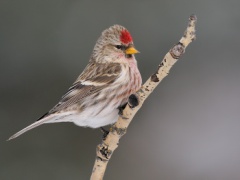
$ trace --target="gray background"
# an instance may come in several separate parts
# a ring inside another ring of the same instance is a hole
[[[64,180],[69,179],[73,180],[88,179],[90,175],[95,157],[95,149],[100,140],[101,134],[99,130],[78,127],[70,123],[64,123],[44,125],[27,133],[13,141],[8,142],[4,141],[12,134],[33,122],[54,105],[86,66],[94,45],[101,32],[113,24],[121,24],[128,28],[132,35],[136,46],[141,52],[137,57],[140,70],[144,81],[155,71],[163,56],[181,37],[186,27],[188,16],[193,13],[198,15],[197,33],[197,41],[191,44],[184,55],[171,71],[169,75],[160,85],[148,99],[130,126],[126,135],[121,139],[120,146],[114,154],[110,162],[105,176],[106,180],[158,179],[165,180],[240,180],[240,174],[240,100],[240,70],[239,49],[240,35],[240,0],[206,0],[199,1],[181,0],[115,1],[49,0],[0,0],[0,73],[1,83],[0,94],[1,98],[0,105],[0,180]]]

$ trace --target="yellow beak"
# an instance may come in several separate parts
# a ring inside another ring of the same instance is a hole
[[[130,47],[126,49],[125,52],[127,54],[132,54],[141,53],[133,47]]]

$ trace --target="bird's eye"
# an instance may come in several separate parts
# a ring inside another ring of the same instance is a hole
[[[118,50],[119,49],[123,50],[124,48],[124,46],[122,45],[117,45],[115,46]]]

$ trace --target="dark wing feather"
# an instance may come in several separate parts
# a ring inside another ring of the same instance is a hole
[[[83,72],[77,79],[74,83],[62,97],[58,104],[52,108],[49,112],[45,114],[40,118],[37,120],[39,120],[46,117],[51,114],[58,112],[65,109],[70,108],[74,105],[85,100],[83,99],[100,91],[116,80],[121,72],[121,65],[117,63],[104,64],[98,63],[90,63],[85,69]],[[87,86],[83,84],[86,82]]]

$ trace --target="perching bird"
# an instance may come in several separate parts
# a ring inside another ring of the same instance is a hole
[[[9,138],[10,140],[15,138],[29,130],[46,123],[68,122],[72,122],[79,126],[96,128],[115,123],[118,118],[118,108],[126,104],[129,96],[137,91],[141,87],[142,81],[141,75],[138,69],[136,60],[134,54],[138,53],[134,46],[132,37],[127,29],[119,25],[115,25],[103,31],[94,48],[89,63],[82,73],[68,90],[66,94],[62,96],[62,97],[58,104],[53,107],[50,111],[45,114],[34,123],[21,130]]]

